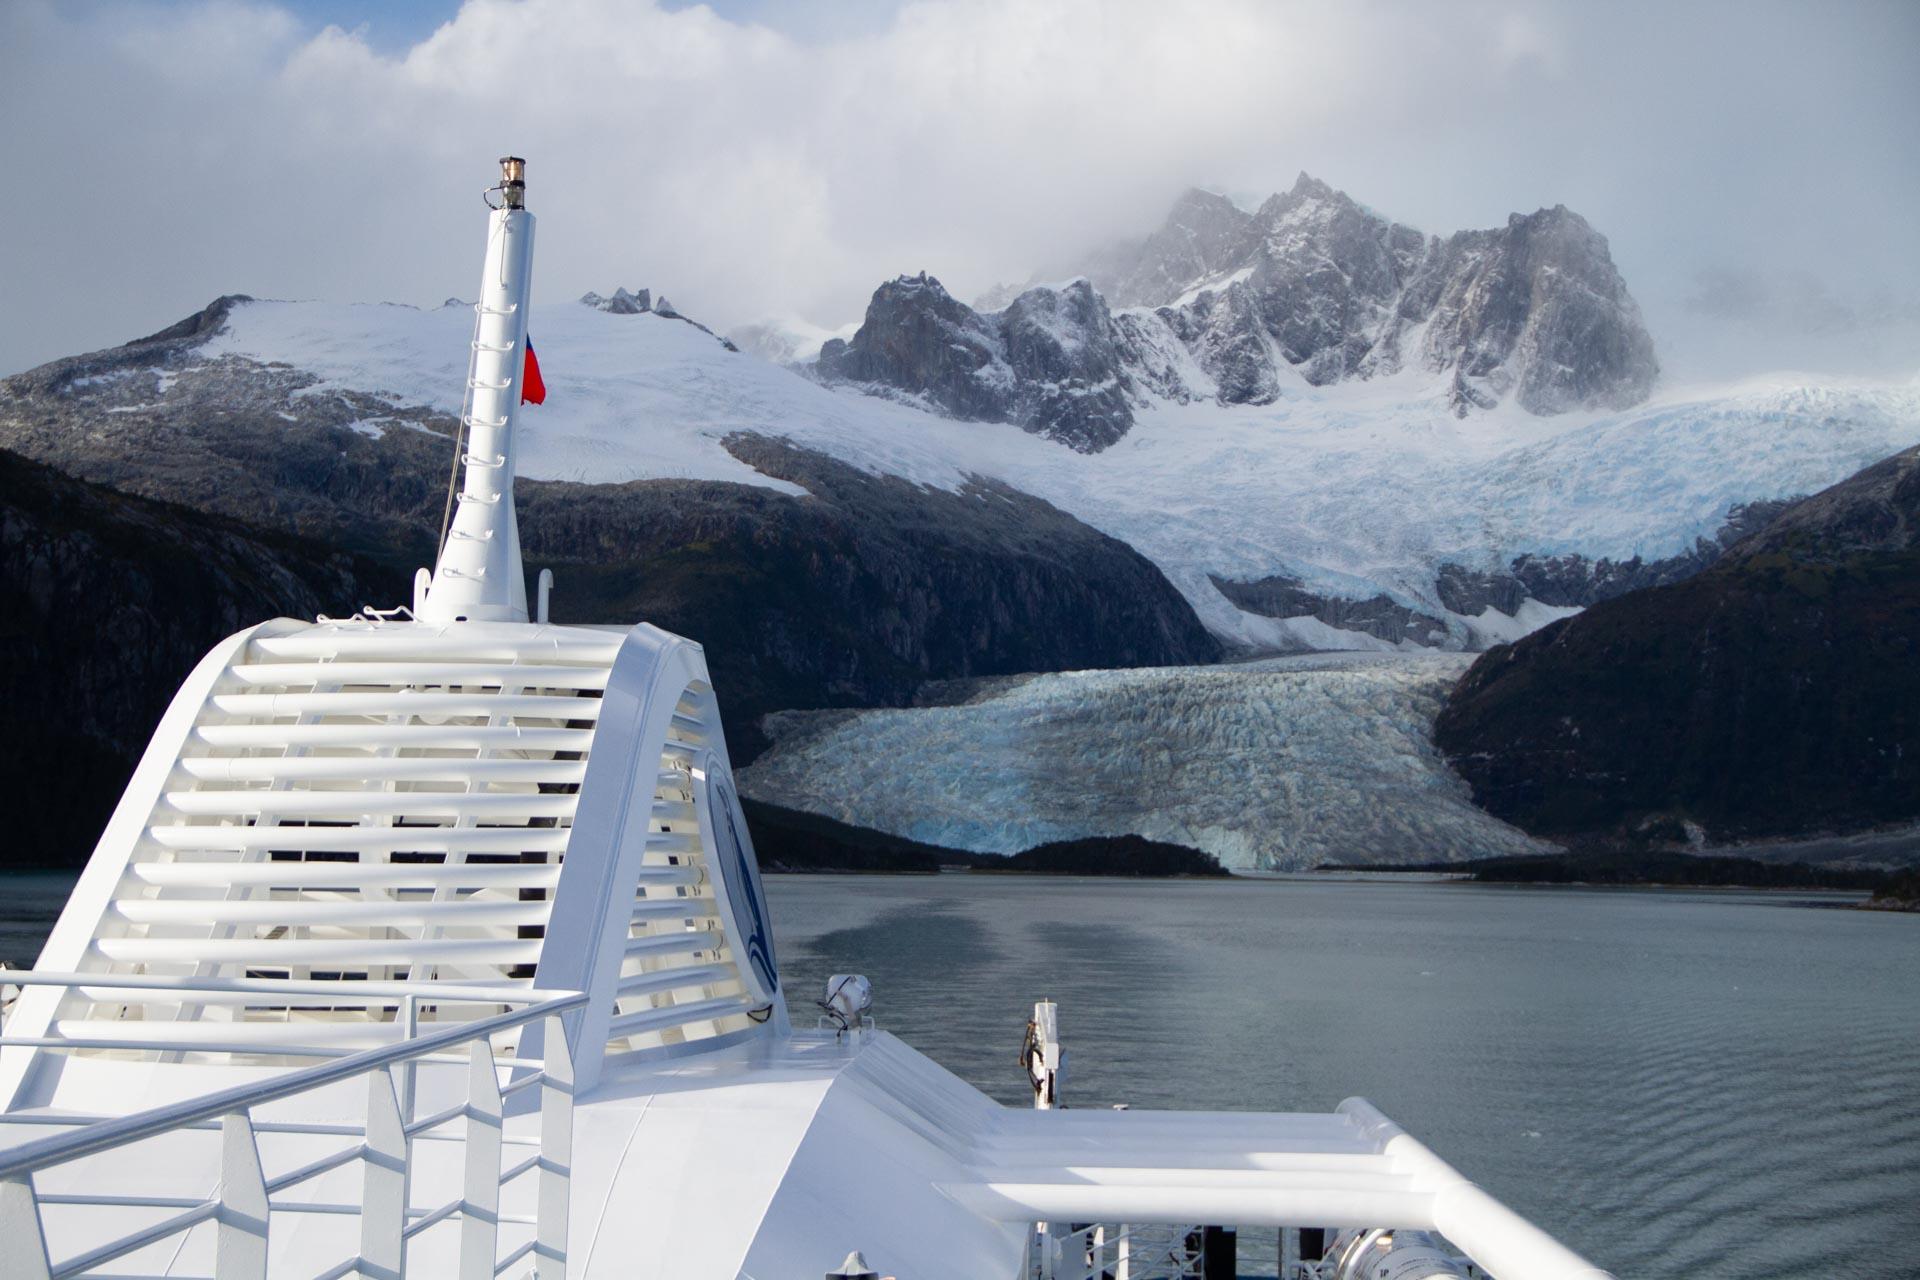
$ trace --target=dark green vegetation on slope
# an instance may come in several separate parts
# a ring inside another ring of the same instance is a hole
[[[1920,871],[1912,871],[1894,877],[1875,890],[1870,905],[1878,909],[1914,912],[1920,912]]]
[[[217,640],[266,618],[350,612],[357,601],[393,598],[406,587],[406,575],[388,566],[295,537],[84,483],[0,449],[0,596],[9,603],[0,613],[0,808],[11,816],[0,866],[68,865],[85,859],[177,685]]]
[[[1094,837],[1046,844],[1012,855],[971,852],[933,845],[742,797],[759,864],[768,872],[882,872],[930,874],[955,867],[979,872],[1136,877],[1223,877],[1229,874],[1212,855],[1195,849],[1130,835]]]
[[[1187,846],[1150,840],[1136,835],[1086,837],[1072,840],[1051,842],[981,865],[981,870],[1063,875],[1092,875],[1137,877],[1187,877],[1224,878],[1230,874],[1213,855]]]
[[[1691,580],[1621,596],[1481,657],[1463,678],[1436,724],[1436,739],[1485,808],[1533,833],[1567,841],[1656,846],[1683,838],[1690,822],[1716,841],[1864,829],[1920,816],[1920,448],[1898,454],[1793,507],[1765,530],[1731,548],[1720,564]]]
[[[1463,863],[1434,863],[1385,867],[1326,867],[1321,870],[1463,874],[1475,881],[1485,883],[1727,887],[1776,889],[1880,890],[1895,880],[1894,873],[1791,862],[1769,862],[1745,857],[1692,855],[1663,849],[1602,848],[1561,855],[1553,854],[1481,859]]]

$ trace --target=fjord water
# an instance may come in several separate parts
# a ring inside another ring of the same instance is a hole
[[[1912,1277],[1920,1225],[1920,918],[1834,908],[1852,899],[1763,893],[1509,888],[1458,883],[1132,882],[945,875],[934,877],[775,877],[768,882],[783,972],[796,1024],[829,972],[863,972],[874,980],[877,1021],[1003,1102],[1028,1105],[1017,1053],[1032,1001],[1056,999],[1069,1056],[1068,1103],[1086,1106],[1329,1110],[1347,1095],[1366,1096],[1471,1177],[1620,1277]],[[1272,1257],[1267,1233],[1247,1233],[1241,1258]]]
[[[1467,1174],[1623,1278],[1912,1277],[1911,1241],[1920,1237],[1920,917],[1834,909],[1852,898],[1750,893],[1508,888],[1462,884],[1303,881],[1158,882],[948,875],[935,877],[773,876],[767,884],[794,1021],[808,1025],[812,999],[830,972],[862,971],[875,981],[878,1022],[1005,1103],[1028,1105],[1017,1054],[1032,1001],[1057,999],[1070,1062],[1063,1096],[1074,1106],[1328,1110],[1349,1094],[1367,1096]],[[72,876],[0,874],[0,959],[27,966],[71,887]],[[1244,1273],[1272,1263],[1271,1237],[1249,1232],[1241,1245]]]

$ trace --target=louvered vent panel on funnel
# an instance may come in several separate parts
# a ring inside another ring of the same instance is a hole
[[[699,821],[700,787],[708,750],[720,743],[720,723],[713,693],[704,680],[686,687],[676,704],[658,765],[640,881],[635,894],[609,1031],[609,1054],[673,1046],[745,1029],[766,1017],[769,1010],[751,998],[741,980],[738,957],[721,921],[712,888],[719,875]]]
[[[420,980],[527,986],[534,971],[620,634],[577,629],[516,627],[449,629],[351,623],[257,636],[225,671],[203,705],[96,934],[86,967],[108,973],[233,978]],[[143,1038],[179,1044],[368,1044],[401,1035],[394,1007],[260,999],[228,1003],[157,994],[134,1004],[116,993],[111,1002],[68,999],[56,1029],[61,1037],[130,1036],[136,1018]],[[421,1019],[476,1017],[491,1010],[468,1005],[422,1010]]]

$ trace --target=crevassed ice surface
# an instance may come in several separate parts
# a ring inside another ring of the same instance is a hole
[[[1547,847],[1478,810],[1431,742],[1431,721],[1468,659],[1448,654],[1413,656],[1355,654],[1276,659],[1231,666],[1064,673],[994,683],[965,705],[847,712],[787,712],[767,718],[775,746],[741,774],[742,789],[757,799],[949,847],[1008,854],[1051,840],[1130,833],[1202,848],[1230,867],[1287,869],[1334,863],[1426,862],[1536,852]]]
[[[604,482],[663,477],[723,480],[795,490],[738,462],[720,446],[727,433],[751,430],[784,437],[870,470],[955,489],[970,473],[1000,478],[1131,544],[1158,564],[1219,636],[1251,646],[1313,642],[1287,623],[1237,610],[1207,576],[1247,579],[1287,573],[1324,595],[1365,598],[1381,592],[1434,611],[1433,570],[1443,562],[1490,570],[1521,553],[1667,557],[1714,533],[1733,503],[1815,492],[1920,439],[1920,380],[1872,383],[1787,375],[1721,387],[1665,390],[1632,411],[1536,417],[1509,406],[1457,420],[1431,376],[1416,372],[1322,388],[1289,382],[1274,405],[1156,404],[1140,410],[1134,430],[1102,454],[1083,455],[1005,424],[954,422],[902,403],[824,388],[789,370],[734,352],[689,324],[648,315],[616,316],[573,303],[535,306],[530,320],[551,394],[521,417],[520,472],[532,478]],[[284,362],[321,380],[303,395],[344,387],[457,413],[471,313],[466,309],[261,302],[240,306],[204,354]],[[1342,631],[1345,644],[1385,646],[1371,637]]]

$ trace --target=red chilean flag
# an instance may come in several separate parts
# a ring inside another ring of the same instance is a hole
[[[543,404],[546,397],[546,389],[537,358],[532,344],[529,338],[526,345],[526,353],[523,372],[522,395],[522,403]]]

